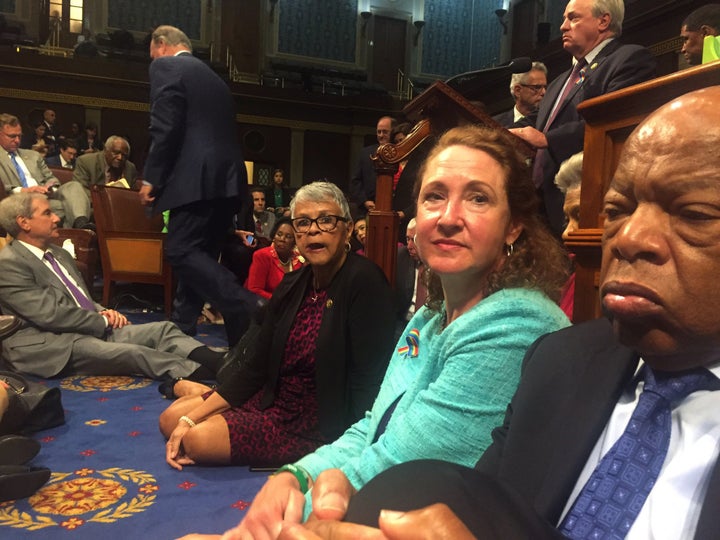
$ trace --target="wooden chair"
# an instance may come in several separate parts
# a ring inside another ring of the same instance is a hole
[[[103,304],[108,305],[113,292],[114,282],[121,281],[164,285],[164,308],[167,315],[171,312],[174,287],[171,267],[164,258],[163,253],[165,234],[161,232],[163,227],[162,215],[148,217],[145,207],[141,205],[137,191],[94,184],[91,191],[103,272]]]
[[[72,180],[73,175],[73,171],[74,170],[60,167],[48,167],[53,174],[60,182],[62,185]]]

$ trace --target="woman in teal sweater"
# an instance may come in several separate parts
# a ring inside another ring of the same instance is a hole
[[[506,407],[517,386],[524,352],[540,336],[570,324],[556,303],[567,274],[566,255],[537,217],[535,194],[526,165],[504,134],[468,126],[446,132],[428,157],[419,175],[416,244],[427,271],[428,299],[408,325],[395,350],[377,398],[370,412],[334,442],[279,470],[261,490],[241,524],[222,538],[277,537],[283,520],[297,522],[312,509],[303,499],[319,472],[338,467],[357,490],[377,474],[397,463],[424,458],[441,459],[472,466],[491,443],[490,429],[501,423]]]

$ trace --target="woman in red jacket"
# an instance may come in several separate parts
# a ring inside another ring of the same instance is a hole
[[[303,264],[303,259],[295,249],[295,239],[293,229],[289,218],[281,218],[276,222],[271,234],[272,244],[268,247],[257,250],[253,255],[253,259],[245,285],[248,290],[269,299],[275,289],[286,273],[300,269]]]

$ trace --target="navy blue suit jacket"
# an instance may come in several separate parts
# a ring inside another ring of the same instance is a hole
[[[247,174],[239,143],[235,118],[235,104],[227,84],[203,62],[186,52],[177,56],[159,57],[150,64],[151,103],[150,124],[151,145],[145,167],[145,179],[154,186],[155,211],[162,211],[205,200],[236,198],[239,206],[241,200],[247,200]]]
[[[583,150],[584,144],[585,121],[576,109],[582,101],[609,93],[654,78],[656,71],[656,60],[646,48],[636,45],[624,45],[615,39],[600,51],[588,68],[583,82],[572,89],[564,102],[560,104],[558,112],[545,134],[548,142],[548,147],[539,151],[543,155],[543,181],[541,186],[546,210],[553,230],[559,235],[564,228],[564,218],[562,210],[564,197],[554,184],[554,179],[562,162],[574,154]],[[551,82],[545,96],[541,102],[537,120],[536,128],[542,132],[550,115],[551,110],[571,72],[570,68]]]
[[[625,386],[633,377],[639,361],[638,354],[617,342],[608,319],[602,318],[565,329],[542,337],[529,349],[525,357],[520,385],[508,408],[503,426],[493,431],[493,442],[477,464],[477,468],[512,486],[548,522],[556,524],[589,455],[606,425]],[[695,535],[695,539],[716,538],[719,526],[717,508],[720,501],[720,464],[716,463],[712,473]]]

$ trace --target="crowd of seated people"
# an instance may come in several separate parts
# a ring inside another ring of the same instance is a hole
[[[420,176],[416,238],[418,250],[432,271],[426,272],[428,295],[424,306],[413,316],[391,356],[379,393],[368,413],[334,441],[279,469],[261,490],[241,524],[227,537],[276,537],[283,522],[299,522],[311,508],[301,502],[321,472],[339,467],[356,490],[391,465],[425,457],[440,458],[467,465],[474,464],[491,442],[490,430],[501,421],[507,404],[519,381],[521,356],[538,336],[570,324],[556,304],[566,273],[566,257],[561,246],[537,220],[535,192],[526,173],[523,159],[514,149],[506,135],[475,127],[451,129],[441,140],[427,161]],[[182,431],[197,429],[175,426]]]

